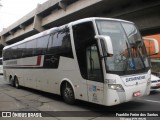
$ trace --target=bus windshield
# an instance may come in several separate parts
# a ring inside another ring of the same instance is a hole
[[[105,35],[110,37],[112,42],[113,48],[113,56],[108,56],[104,58],[105,60],[106,68],[107,72],[109,72],[118,74],[131,74],[144,71],[145,70],[146,71],[150,68],[149,59],[148,60],[146,49],[140,34],[136,27],[132,23],[115,21],[99,20],[96,21],[96,22],[98,29],[99,34],[101,35]],[[102,43],[102,48],[104,56],[106,56],[106,54]]]

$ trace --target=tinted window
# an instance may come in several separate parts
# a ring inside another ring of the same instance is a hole
[[[57,32],[53,34],[52,34],[49,40],[48,53],[48,54],[52,54],[66,57],[70,57],[73,58],[73,55],[71,46],[71,42],[70,37],[69,30],[62,30]]]
[[[8,59],[13,59],[13,52],[12,54],[13,49],[11,48],[9,48],[8,53]]]
[[[11,58],[13,59],[16,59],[17,57],[17,46],[13,46],[15,47],[11,47],[11,52],[10,50],[11,54]]]
[[[8,59],[7,56],[7,50],[3,50],[3,60],[7,60]]]
[[[36,54],[38,55],[42,55],[46,54],[47,48],[48,43],[49,35],[45,36],[42,37],[37,39],[37,45]]]
[[[25,57],[26,45],[25,43],[18,45],[18,58],[20,58]]]
[[[12,56],[11,50],[12,52],[11,48],[10,48],[6,50],[6,57],[7,61],[9,59],[11,59],[11,54]]]
[[[28,57],[36,55],[36,40],[31,40],[33,41],[26,42],[26,51],[25,56]]]

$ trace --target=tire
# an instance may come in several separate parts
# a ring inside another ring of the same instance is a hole
[[[19,82],[17,77],[15,77],[14,80],[15,87],[18,89],[20,88]]]
[[[64,101],[68,104],[75,104],[75,98],[73,89],[71,85],[67,82],[65,82],[62,87],[62,96]]]
[[[11,76],[9,80],[11,86],[14,87],[15,85],[14,78],[13,80]]]

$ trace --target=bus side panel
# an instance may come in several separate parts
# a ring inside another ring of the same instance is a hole
[[[37,59],[37,56],[32,57],[19,59],[17,59],[17,65],[16,65],[12,68],[8,68],[6,69],[7,77],[8,81],[9,79],[10,74],[13,78],[15,76],[18,78],[19,82],[20,85],[23,86],[27,87],[44,91],[56,94],[60,94],[60,89],[61,81],[64,80],[69,80],[73,85],[75,94],[75,98],[83,100],[88,101],[87,89],[86,80],[81,77],[81,76],[77,62],[74,58],[60,57],[59,62],[58,68],[47,68],[43,66],[44,59],[44,55],[42,58],[41,63],[39,66],[34,66],[38,63],[36,63]]]
[[[82,78],[80,73],[78,64],[76,60],[75,59],[71,59],[63,57],[61,57],[59,65],[59,70],[61,71],[60,74],[61,80],[66,78],[70,80],[72,83],[74,88],[73,88],[75,91],[74,90],[75,94],[75,98],[78,99],[88,101],[87,88],[86,80]]]

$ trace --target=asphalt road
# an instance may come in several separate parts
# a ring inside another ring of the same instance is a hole
[[[26,117],[20,118],[0,117],[0,120],[31,120],[43,120],[41,119],[50,120],[75,120],[73,119],[80,120],[160,120],[160,117],[153,117],[158,111],[160,114],[160,90],[152,91],[150,95],[149,96],[141,97],[129,102],[114,106],[108,107],[94,104],[82,101],[77,101],[76,105],[69,105],[63,102],[62,98],[59,96],[52,94],[23,87],[21,89],[17,89],[13,87],[11,87],[8,83],[3,80],[3,76],[0,76],[0,110],[1,112],[8,111],[19,111],[19,112],[23,111],[28,112],[32,111],[39,112],[45,115],[46,115],[46,117],[40,118],[24,118]],[[140,113],[144,113],[144,115],[148,115],[148,113],[151,114],[151,117],[139,116],[141,117],[134,116],[135,113],[140,115]],[[133,116],[125,117],[121,114],[123,113],[129,114],[133,114]],[[122,116],[117,117],[112,117],[116,115],[117,114],[122,115]],[[57,111],[61,111],[62,112],[57,112]],[[23,114],[22,112],[20,116]],[[52,111],[50,112],[47,111]]]

